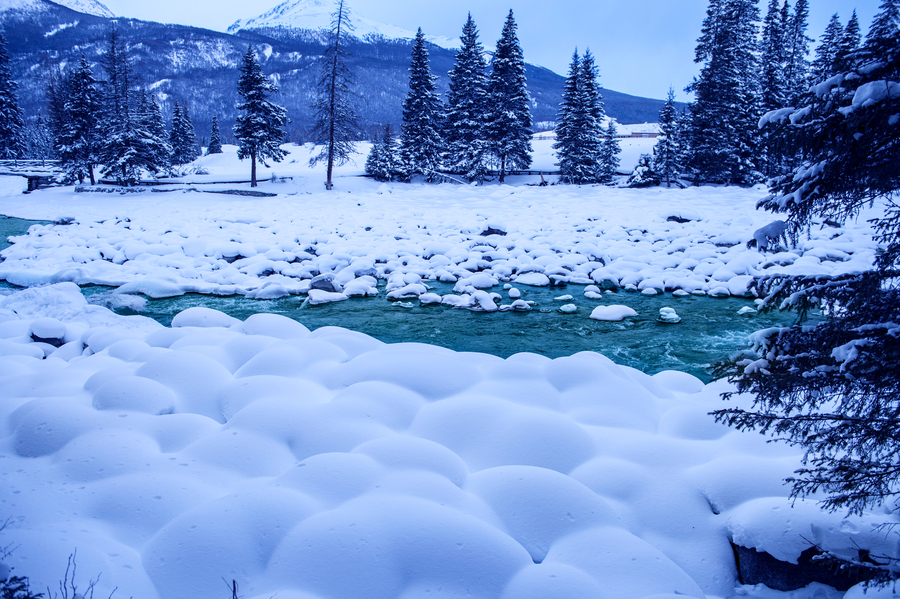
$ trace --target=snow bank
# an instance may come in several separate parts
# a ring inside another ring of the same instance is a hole
[[[791,510],[781,480],[800,464],[797,450],[715,424],[707,413],[720,405],[724,383],[705,385],[685,373],[665,372],[651,377],[591,352],[553,360],[531,353],[505,359],[417,344],[387,345],[360,334],[330,326],[311,332],[293,319],[261,313],[242,321],[202,307],[183,311],[168,329],[138,316],[120,317],[99,306],[87,306],[71,282],[22,291],[0,299],[0,347],[23,350],[0,353],[0,459],[3,465],[2,516],[12,518],[0,541],[18,547],[7,561],[36,588],[53,587],[62,574],[68,554],[78,548],[78,576],[101,576],[97,593],[173,599],[220,595],[222,579],[237,581],[242,596],[259,599],[274,595],[300,598],[466,596],[507,599],[565,597],[731,596],[736,574],[730,539],[792,560],[810,539],[834,551],[892,551],[872,528],[884,515],[851,518],[823,515],[808,501]],[[31,339],[29,330],[65,336],[59,348]]]

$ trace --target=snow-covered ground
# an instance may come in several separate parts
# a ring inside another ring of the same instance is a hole
[[[263,172],[296,178],[260,184],[273,198],[224,195],[203,190],[248,190],[247,185],[199,185],[203,179],[244,178],[249,167],[228,154],[200,159],[209,174],[169,193],[98,193],[59,188],[21,195],[21,180],[0,177],[0,214],[41,219],[75,218],[73,225],[36,226],[1,254],[0,277],[31,288],[0,296],[0,518],[11,517],[0,544],[17,548],[5,561],[38,588],[55,588],[76,548],[80,585],[100,574],[96,595],[170,599],[225,596],[232,579],[245,599],[411,599],[462,597],[517,599],[771,596],[762,589],[738,588],[732,541],[793,562],[811,542],[839,553],[896,553],[896,538],[874,527],[893,516],[881,513],[851,518],[820,513],[812,501],[789,502],[782,479],[800,465],[801,451],[715,424],[709,415],[728,386],[669,371],[649,376],[590,352],[553,360],[529,353],[501,358],[413,343],[388,345],[350,330],[326,326],[313,332],[288,318],[260,313],[242,321],[202,307],[184,311],[167,328],[140,316],[123,317],[87,302],[73,282],[118,285],[121,292],[169,295],[191,292],[272,295],[307,292],[313,273],[333,273],[343,292],[371,289],[376,276],[418,296],[432,277],[458,281],[450,303],[489,309],[505,281],[518,285],[563,281],[743,294],[750,276],[769,272],[834,273],[867,268],[876,249],[864,220],[842,228],[814,227],[796,250],[765,254],[745,248],[754,231],[774,219],[753,209],[764,189],[627,190],[593,186],[529,187],[538,177],[485,186],[384,184],[354,177],[360,166],[343,167],[334,192],[323,191],[321,171],[306,168],[307,149],[295,148],[288,162]],[[834,599],[841,594],[814,586],[792,597]],[[507,234],[482,237],[489,227]]]

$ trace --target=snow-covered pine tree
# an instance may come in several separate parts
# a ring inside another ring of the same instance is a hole
[[[142,115],[140,94],[133,88],[131,67],[126,51],[122,45],[116,30],[112,30],[101,63],[107,77],[104,86],[102,117],[100,122],[101,140],[98,162],[103,164],[103,176],[113,176],[119,185],[133,185],[139,182],[143,172],[154,176],[160,171],[167,171],[169,167],[166,140],[155,135],[146,128],[146,118]]]
[[[762,110],[768,112],[785,106],[787,101],[787,86],[785,78],[785,56],[786,52],[785,41],[785,25],[779,0],[770,0],[763,26],[763,35],[761,44],[760,71],[761,98]]]
[[[600,157],[598,171],[598,180],[602,183],[611,183],[617,174],[620,163],[619,155],[621,152],[620,144],[617,138],[618,134],[616,125],[614,120],[609,119],[607,128],[604,131],[602,144],[600,150]]]
[[[809,62],[807,57],[811,40],[807,35],[809,5],[807,0],[796,0],[792,14],[785,30],[785,44],[786,48],[785,65],[785,78],[788,95],[788,105],[794,105],[799,96],[803,94],[808,86],[809,72]]]
[[[844,28],[836,12],[831,18],[824,32],[820,38],[811,67],[811,83],[819,83],[824,81],[837,73],[837,67],[838,55],[841,50],[841,43],[843,39]]]
[[[627,186],[633,188],[641,188],[661,185],[660,176],[655,170],[653,157],[648,154],[641,154],[637,165],[627,181]]]
[[[861,41],[861,31],[856,11],[854,10],[845,28],[840,45],[840,50],[838,54],[835,67],[837,72],[845,72],[850,70],[854,66],[855,54],[859,48]]]
[[[900,205],[896,191],[900,188],[900,132],[896,116],[900,111],[900,12],[897,0],[884,0],[858,57],[858,66],[805,94],[795,111],[768,113],[763,121],[778,120],[801,158],[794,171],[773,181],[771,195],[759,203],[762,208],[783,214],[794,235],[803,234],[815,219],[847,220],[856,216],[864,206],[885,206],[885,211],[873,221],[881,248],[872,271],[835,276],[774,276],[757,281],[756,288],[766,297],[764,307],[788,306],[803,315],[811,308],[824,308],[829,317],[818,324],[775,329],[758,336],[755,350],[735,360],[724,370],[740,392],[756,395],[751,409],[732,409],[717,411],[718,419],[738,428],[768,433],[804,448],[804,464],[791,479],[793,496],[818,495],[826,507],[860,513],[864,508],[885,503],[895,513],[900,486],[900,471],[897,467],[900,439],[896,433],[900,399],[900,340],[895,323],[900,322]],[[896,562],[881,567],[870,562],[859,566],[878,571],[882,581],[898,577]]]
[[[26,123],[24,134],[26,145],[26,150],[23,157],[34,160],[38,160],[45,161],[54,158],[55,154],[54,147],[54,138],[47,120],[44,115],[39,115],[30,122]]]
[[[351,89],[354,78],[348,66],[348,52],[349,38],[353,30],[348,3],[344,0],[337,0],[336,10],[332,13],[330,42],[324,53],[321,74],[317,88],[318,97],[314,105],[316,119],[312,133],[313,143],[323,146],[321,152],[310,160],[311,167],[321,160],[327,163],[326,189],[331,190],[333,186],[332,179],[334,163],[341,165],[349,161],[359,134],[359,129],[352,101],[353,95]]]
[[[251,187],[257,186],[257,160],[265,165],[265,160],[269,158],[279,163],[288,153],[280,147],[284,137],[284,127],[287,120],[286,109],[266,99],[278,90],[277,85],[265,77],[251,42],[242,59],[237,90],[243,100],[236,108],[243,113],[237,116],[233,130],[239,144],[237,155],[242,160],[249,157],[251,164]]]
[[[659,122],[661,134],[653,150],[653,157],[652,170],[660,180],[665,182],[666,187],[671,187],[672,183],[677,181],[681,171],[679,140],[678,114],[676,110],[674,89],[670,88],[664,105],[659,114]]]
[[[171,161],[173,165],[183,165],[191,162],[199,156],[194,128],[189,116],[186,105],[180,104],[176,99],[173,110],[172,126],[169,141],[172,148],[172,156]]]
[[[462,30],[460,49],[457,53],[453,69],[449,73],[450,80],[443,134],[445,151],[443,158],[445,167],[451,172],[462,175],[468,181],[482,182],[487,175],[487,135],[486,131],[487,95],[487,78],[483,47],[478,38],[477,28],[470,13]]]
[[[532,125],[527,88],[524,59],[517,35],[517,28],[512,9],[510,11],[495,49],[488,91],[488,126],[491,153],[499,164],[499,182],[503,182],[507,171],[517,169],[527,169],[531,164],[532,159],[531,130]]]
[[[374,143],[366,162],[365,169],[366,173],[370,175],[378,181],[391,181],[400,171],[397,144],[391,125],[387,123],[383,130],[382,137]]]
[[[588,49],[580,59],[576,50],[573,56],[563,93],[563,98],[557,116],[557,140],[553,147],[557,153],[561,182],[579,184],[595,183],[603,179],[601,158],[604,139],[603,122],[605,114],[599,86],[597,82],[597,70],[593,56]]]
[[[223,153],[221,141],[221,136],[219,123],[217,115],[214,115],[211,127],[210,139],[207,151],[207,155]]]
[[[16,94],[19,85],[12,79],[9,56],[5,37],[0,32],[0,159],[14,159],[19,157],[26,151],[24,136],[25,123]]]
[[[139,98],[137,110],[137,115],[140,131],[144,132],[144,140],[145,152],[151,156],[148,161],[156,166],[157,170],[169,171],[172,164],[173,149],[169,142],[162,114],[162,109],[155,97],[149,91],[144,90],[139,93]]]
[[[403,118],[400,141],[400,157],[406,178],[417,174],[424,175],[428,181],[436,180],[442,154],[441,120],[442,108],[440,100],[436,92],[435,77],[430,70],[429,55],[421,28],[419,28],[414,41],[410,65],[409,90],[403,104]]]
[[[87,178],[93,186],[95,182],[94,168],[97,163],[100,144],[98,115],[101,107],[101,97],[90,65],[82,53],[78,66],[67,76],[66,97],[61,110],[61,116],[56,117],[59,121],[59,130],[56,137],[56,147],[65,175],[65,180],[70,182],[77,180],[80,184]]]
[[[747,185],[758,180],[759,146],[758,120],[760,116],[760,98],[756,51],[758,11],[755,0],[710,0],[696,51],[695,62],[703,63],[699,77],[687,88],[696,95],[691,107],[690,146],[690,167],[697,185],[707,182]]]

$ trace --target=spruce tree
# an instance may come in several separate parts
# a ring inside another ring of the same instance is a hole
[[[577,183],[578,147],[578,120],[582,115],[580,108],[580,97],[581,60],[576,47],[570,63],[562,94],[562,99],[557,113],[556,140],[552,147],[556,152],[561,181],[565,183]]]
[[[806,34],[808,23],[808,13],[809,9],[808,0],[796,0],[793,12],[787,24],[785,35],[786,54],[785,59],[785,77],[788,93],[788,104],[794,105],[799,96],[803,94],[808,86],[809,64],[807,57],[811,40]]]
[[[57,150],[67,181],[77,181],[81,184],[86,178],[90,180],[91,186],[95,184],[94,168],[97,162],[100,144],[98,115],[101,107],[101,98],[93,72],[83,53],[78,65],[68,78],[66,98],[61,111],[63,116],[58,116],[60,130],[56,137]]]
[[[758,123],[760,115],[760,93],[756,54],[756,44],[758,11],[754,0],[710,0],[696,51],[695,62],[704,63],[699,76],[688,88],[695,93],[695,100],[691,107],[692,118],[689,135],[690,151],[689,166],[693,172],[696,185],[707,182],[748,185],[758,180],[758,170],[760,146]]]
[[[654,147],[652,170],[665,183],[667,187],[671,187],[672,182],[676,182],[681,170],[681,166],[679,145],[678,116],[675,105],[675,97],[674,90],[670,88],[664,105],[659,114],[659,122],[661,135]]]
[[[381,138],[374,143],[366,162],[365,168],[365,172],[374,178],[379,181],[391,181],[399,173],[400,169],[399,159],[397,153],[397,141],[394,135],[391,125],[387,124],[384,128]]]
[[[279,163],[288,153],[281,148],[287,116],[286,109],[266,99],[278,90],[277,86],[265,77],[251,42],[243,56],[237,90],[243,101],[236,108],[243,113],[238,115],[233,130],[239,144],[238,157],[242,160],[249,157],[251,164],[251,187],[257,187],[257,160],[264,164],[267,157]]]
[[[100,125],[101,141],[98,162],[104,165],[102,175],[111,176],[121,185],[133,185],[138,183],[144,172],[154,176],[160,171],[168,171],[167,141],[147,129],[148,121],[141,96],[133,86],[131,65],[126,51],[120,41],[117,31],[112,30],[101,63],[107,77],[104,86],[103,106]]]
[[[759,430],[799,446],[805,451],[803,464],[791,479],[793,496],[824,496],[824,507],[860,513],[865,508],[890,502],[887,508],[896,512],[896,497],[900,492],[900,437],[896,434],[900,400],[900,336],[894,323],[900,322],[900,205],[896,191],[900,189],[899,132],[896,115],[900,112],[900,16],[896,0],[884,0],[859,55],[857,66],[804,95],[796,110],[768,114],[766,120],[777,122],[801,159],[792,172],[775,180],[760,206],[784,216],[795,239],[814,223],[828,218],[840,222],[855,218],[864,207],[881,206],[884,213],[872,220],[880,247],[873,270],[833,276],[770,276],[755,283],[765,297],[764,308],[788,307],[803,316],[811,309],[820,308],[829,316],[818,324],[775,329],[757,335],[754,349],[723,368],[740,393],[749,392],[755,396],[753,408],[720,410],[716,418],[740,429]],[[889,564],[880,568],[881,580],[898,577],[896,568]],[[870,563],[862,567],[880,569]]]
[[[310,160],[311,167],[321,160],[327,163],[325,188],[331,190],[333,186],[332,180],[334,164],[342,165],[349,161],[359,134],[359,128],[352,100],[353,96],[351,88],[355,80],[348,66],[349,57],[348,53],[349,39],[353,29],[348,6],[346,0],[338,0],[336,9],[332,14],[330,40],[323,57],[321,74],[317,88],[318,97],[314,105],[316,119],[312,135],[314,143],[322,146],[321,152]]]
[[[614,120],[609,119],[608,125],[603,134],[602,144],[600,148],[598,179],[600,183],[611,183],[617,174],[620,163],[619,155],[621,150],[617,137],[617,128]]]
[[[211,127],[210,139],[207,151],[207,155],[218,154],[223,153],[221,141],[221,136],[219,123],[217,115],[214,115]]]
[[[26,149],[24,136],[25,122],[18,103],[17,94],[18,84],[13,80],[10,65],[10,59],[7,49],[7,43],[5,38],[0,32],[0,159],[15,159],[21,156]]]
[[[512,10],[510,10],[500,38],[497,43],[493,59],[488,91],[489,112],[488,117],[488,127],[491,153],[499,164],[499,182],[503,182],[507,171],[517,169],[527,169],[532,163],[531,153],[532,121],[527,90],[524,59],[517,35],[517,28]]]
[[[812,83],[820,83],[838,73],[838,57],[841,51],[844,29],[836,12],[831,18],[824,32],[816,49],[816,56],[811,65]]]
[[[173,114],[172,125],[169,142],[172,148],[172,165],[181,165],[189,163],[196,159],[199,154],[197,147],[196,138],[194,128],[187,111],[187,107],[176,101],[173,108]]]
[[[425,175],[427,181],[435,181],[439,167],[442,147],[441,128],[441,105],[435,86],[436,77],[432,75],[429,63],[429,55],[421,28],[419,28],[414,41],[410,66],[409,90],[403,104],[403,118],[400,143],[400,156],[406,177],[418,174]]]
[[[168,171],[173,164],[173,149],[168,141],[169,137],[166,133],[161,107],[155,97],[145,90],[140,92],[137,110],[137,117],[140,131],[145,132],[144,138],[145,152],[150,155],[149,161],[158,166],[158,170]]]
[[[468,181],[482,182],[487,176],[487,156],[488,150],[486,126],[487,100],[487,80],[483,46],[479,40],[476,26],[470,13],[462,31],[460,49],[457,53],[453,69],[449,73],[450,80],[443,134],[445,151],[443,157],[445,168],[454,173],[462,175]]]
[[[761,52],[761,104],[764,111],[774,110],[785,106],[787,102],[787,84],[785,78],[785,25],[778,0],[770,0],[763,27],[763,34]]]
[[[856,11],[854,10],[848,22],[843,34],[840,44],[840,49],[837,56],[835,68],[837,72],[844,72],[853,68],[856,52],[859,48],[861,41],[861,31]]]
[[[603,123],[604,117],[604,109],[597,79],[597,71],[593,57],[589,50],[580,59],[576,50],[573,56],[563,93],[563,98],[557,116],[557,140],[554,146],[559,160],[560,180],[566,183],[580,184],[595,183],[605,179],[601,158],[604,139]]]

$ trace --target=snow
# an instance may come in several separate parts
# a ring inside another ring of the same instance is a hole
[[[245,598],[390,598],[471,596],[484,598],[746,596],[774,599],[759,589],[738,588],[731,539],[791,561],[811,538],[841,555],[861,548],[894,553],[897,540],[873,528],[894,516],[874,512],[858,517],[822,514],[810,500],[792,509],[782,480],[801,465],[802,451],[715,423],[709,414],[732,387],[671,371],[649,376],[591,351],[553,360],[533,353],[502,358],[414,343],[389,344],[337,327],[309,328],[282,316],[260,313],[243,321],[203,307],[176,314],[171,327],[88,303],[75,283],[116,286],[107,303],[137,292],[153,297],[194,293],[296,298],[314,304],[383,291],[394,299],[485,312],[534,309],[525,286],[552,280],[580,286],[598,304],[589,316],[562,304],[568,324],[587,317],[613,321],[638,315],[629,307],[604,304],[606,284],[678,297],[692,294],[743,295],[753,275],[843,273],[867,269],[877,249],[865,216],[840,228],[814,227],[790,252],[762,253],[745,245],[771,218],[754,210],[763,188],[624,189],[604,186],[527,186],[539,177],[510,177],[508,185],[383,184],[357,177],[359,165],[338,168],[334,193],[322,190],[322,170],[305,167],[309,147],[292,147],[288,161],[262,168],[264,198],[201,191],[241,191],[248,166],[227,153],[198,160],[211,175],[191,175],[168,193],[95,193],[60,187],[22,195],[20,179],[0,178],[0,214],[39,219],[75,218],[70,225],[35,225],[1,253],[0,277],[36,286],[0,294],[0,501],[12,524],[0,533],[0,547],[19,546],[5,561],[38,588],[55,588],[71,551],[78,549],[78,573],[101,577],[96,592],[156,599],[218,595],[232,578]],[[454,292],[442,297],[428,289],[434,279],[455,283]],[[668,221],[673,204],[692,217],[687,223]],[[493,222],[508,235],[480,236]],[[552,156],[541,148],[535,160],[552,165]]]
[[[116,16],[105,5],[96,0],[54,0],[54,3],[78,12],[106,18],[113,18]],[[46,5],[42,2],[37,0],[0,0],[0,12],[4,12],[8,10],[14,10],[26,12],[42,11],[46,9]]]

